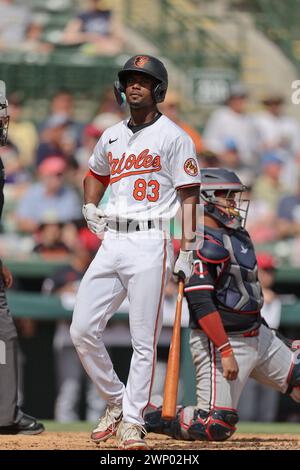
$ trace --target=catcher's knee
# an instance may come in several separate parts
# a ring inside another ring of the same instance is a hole
[[[165,434],[175,439],[181,440],[198,441],[224,441],[233,435],[236,429],[235,425],[238,421],[238,415],[236,411],[220,409],[209,412],[193,407],[183,407],[178,409],[175,419],[168,421],[161,419],[161,407],[145,416],[145,426],[148,432],[153,432],[161,434]]]
[[[233,435],[236,429],[235,425],[237,424],[238,420],[238,413],[234,410],[220,409],[212,409],[210,413],[209,419],[206,425],[206,431],[208,436],[208,440],[213,441],[224,441]]]
[[[209,441],[225,441],[234,434],[238,420],[238,415],[236,411],[232,410],[218,409],[214,409],[209,412],[206,412],[200,409],[194,410],[193,417],[189,416],[188,409],[189,407],[183,409],[179,415],[180,419],[180,434],[182,439],[190,440]]]
[[[294,354],[293,360],[293,364],[287,380],[288,382],[287,394],[289,394],[293,399],[295,401],[300,404],[300,350],[298,349]]]
[[[198,410],[191,406],[187,407],[179,407],[177,410],[176,417],[172,420],[165,420],[161,418],[162,406],[148,413],[145,417],[145,427],[147,432],[151,432],[168,435],[168,436],[178,440],[187,440],[191,441],[198,440],[208,440],[205,425],[205,420],[208,416],[210,414],[202,410]]]
[[[190,407],[181,408],[177,414],[176,421],[177,419],[177,424],[176,428],[178,437],[175,437],[178,439],[196,441],[208,441],[208,436],[206,430],[206,422],[209,416],[209,413],[201,409],[195,409],[195,407],[189,406]]]

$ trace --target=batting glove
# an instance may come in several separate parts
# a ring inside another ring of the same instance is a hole
[[[103,211],[95,206],[92,202],[87,204],[83,205],[82,212],[85,219],[88,227],[91,232],[98,235],[104,232],[106,225],[105,215]]]
[[[185,280],[185,282],[189,282],[188,281],[192,275],[194,270],[193,259],[193,252],[191,251],[185,251],[180,249],[180,252],[175,264],[173,273],[181,279]]]

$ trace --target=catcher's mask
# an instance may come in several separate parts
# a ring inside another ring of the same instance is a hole
[[[226,169],[218,168],[207,168],[201,170],[201,183],[200,196],[204,204],[204,211],[224,226],[235,230],[245,227],[250,200],[243,198],[243,192],[247,190],[238,177],[234,172]]]
[[[155,103],[159,103],[164,101],[168,85],[168,73],[163,63],[158,59],[149,55],[137,55],[130,58],[125,64],[122,70],[118,74],[118,78],[114,84],[114,89],[116,100],[120,106],[124,106],[126,103],[126,99],[125,92],[127,75],[131,72],[139,72],[144,73],[155,79],[155,85],[153,86],[152,95]]]
[[[5,146],[6,144],[8,131],[9,121],[9,117],[7,113],[8,103],[6,97],[6,89],[5,84],[4,82],[0,80],[0,146]]]

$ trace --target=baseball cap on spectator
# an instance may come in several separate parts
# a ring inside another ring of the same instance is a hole
[[[61,127],[67,125],[70,121],[70,120],[67,114],[61,113],[59,114],[55,114],[50,117],[47,121],[46,124],[46,128],[48,128],[52,129],[57,127]]]
[[[281,157],[277,151],[275,150],[270,150],[272,151],[268,151],[262,154],[261,158],[261,162],[263,167],[269,164],[274,164],[281,165],[284,163]]]
[[[94,118],[93,123],[97,128],[105,130],[106,129],[116,124],[120,121],[120,116],[114,113],[110,112],[106,112],[98,115]]]
[[[57,156],[51,156],[42,161],[42,162],[38,167],[38,171],[39,175],[44,176],[59,174],[64,172],[66,168],[66,163],[61,157]]]
[[[39,222],[39,227],[42,227],[46,225],[51,225],[56,224],[54,225],[59,225],[63,226],[63,225],[59,219],[57,213],[54,211],[48,211],[50,212],[43,213],[41,220]]]
[[[270,106],[275,104],[280,105],[284,103],[285,101],[285,99],[283,95],[279,93],[275,92],[272,92],[267,94],[262,98],[261,102],[266,106]]]
[[[226,102],[232,98],[247,98],[248,96],[248,92],[244,84],[240,82],[234,82],[229,85],[228,93]]]
[[[261,269],[265,270],[274,269],[276,268],[276,261],[273,255],[267,252],[258,252],[256,256],[257,258],[258,268]]]
[[[100,138],[104,131],[92,123],[93,124],[88,124],[84,129],[84,135],[85,137],[89,137]]]
[[[231,151],[237,152],[238,150],[237,144],[235,140],[232,138],[226,138],[224,142],[224,146],[226,150]]]

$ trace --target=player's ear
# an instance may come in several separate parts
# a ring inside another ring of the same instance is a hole
[[[126,97],[124,88],[119,81],[120,80],[116,80],[114,83],[114,93],[119,106],[124,107],[126,104]]]

